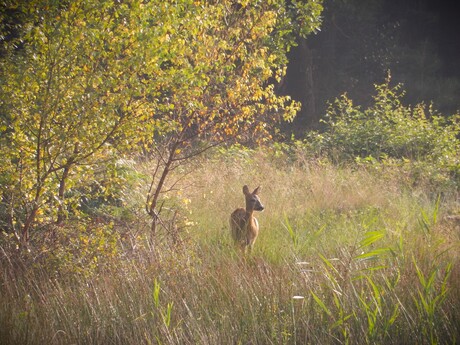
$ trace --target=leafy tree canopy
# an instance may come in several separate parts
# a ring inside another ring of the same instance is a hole
[[[4,154],[1,159],[1,180],[2,212],[7,214],[5,227],[27,239],[29,230],[35,222],[61,221],[71,209],[77,210],[80,197],[76,191],[96,180],[97,167],[120,154],[155,148],[176,161],[189,157],[197,139],[216,144],[229,140],[263,140],[270,137],[275,123],[282,119],[291,121],[299,106],[287,96],[276,96],[273,85],[285,74],[286,55],[298,35],[305,35],[317,29],[320,23],[321,1],[293,1],[287,7],[282,0],[266,1],[132,1],[92,0],[68,1],[43,0],[20,3],[8,2],[0,14],[1,30],[0,67],[3,78],[1,82],[1,138]]]

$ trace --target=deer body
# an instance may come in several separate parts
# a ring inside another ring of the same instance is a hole
[[[243,191],[246,201],[246,208],[237,208],[231,215],[230,220],[230,224],[232,237],[236,245],[238,245],[241,249],[246,250],[247,247],[251,250],[258,235],[259,231],[259,225],[257,220],[253,215],[255,211],[262,211],[264,208],[258,196],[259,187],[255,189],[251,194],[247,185],[243,186]]]

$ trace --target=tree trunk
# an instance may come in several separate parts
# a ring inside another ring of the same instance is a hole
[[[310,126],[316,123],[318,119],[316,108],[316,103],[314,90],[313,65],[313,58],[312,51],[309,47],[306,39],[300,39],[300,47],[304,62],[303,68],[304,80],[304,95],[302,103],[303,103],[303,111],[305,115],[307,126]]]
[[[166,161],[159,181],[155,188],[155,191],[150,202],[149,200],[148,211],[149,215],[152,217],[151,234],[152,238],[155,238],[156,233],[157,229],[157,225],[160,223],[159,212],[157,208],[159,196],[164,186],[167,177],[170,171],[171,166],[174,160],[175,150],[176,147],[174,146],[169,153],[168,160]],[[156,177],[154,176],[151,178],[153,179]]]
[[[57,224],[61,224],[64,221],[65,217],[65,207],[64,203],[66,186],[66,182],[70,172],[70,164],[67,164],[64,168],[62,177],[61,178],[59,186],[58,198],[59,202],[58,210],[58,214],[56,222]]]
[[[27,218],[22,229],[21,236],[21,241],[24,245],[28,242],[29,238],[29,231],[32,225],[35,220],[38,210],[38,199],[37,197],[35,201],[34,199],[34,204],[32,209]]]
[[[65,218],[65,203],[64,205],[66,187],[66,183],[70,173],[71,168],[76,161],[79,153],[80,152],[79,147],[79,142],[75,143],[75,144],[72,156],[70,157],[63,168],[63,173],[61,177],[60,182],[58,194],[58,199],[60,203],[58,209],[57,224],[61,224]]]

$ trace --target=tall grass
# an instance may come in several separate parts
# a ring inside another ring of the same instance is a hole
[[[340,167],[316,160],[296,159],[271,152],[236,150],[208,156],[197,165],[187,179],[187,188],[170,192],[169,199],[181,205],[183,213],[181,239],[173,244],[165,240],[152,245],[141,217],[112,229],[120,233],[116,255],[104,256],[104,247],[98,242],[95,268],[83,273],[55,263],[51,268],[36,254],[47,255],[42,251],[19,253],[2,241],[2,268],[0,298],[0,344],[249,344],[452,344],[460,342],[460,278],[458,268],[459,224],[445,216],[459,211],[455,193],[443,193],[441,198],[424,188],[423,184],[407,186],[399,179],[357,167]],[[227,220],[234,208],[244,206],[242,185],[262,185],[260,196],[267,210],[257,214],[261,230],[251,257],[243,257],[231,244]],[[142,183],[129,190],[127,210],[142,206]],[[146,169],[145,165],[136,165],[139,174]]]

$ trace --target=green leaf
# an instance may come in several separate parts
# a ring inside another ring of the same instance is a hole
[[[330,311],[318,296],[311,290],[310,291],[310,292],[315,301],[327,315],[332,316],[332,313]]]
[[[365,238],[360,242],[360,248],[364,248],[367,247],[376,242],[385,236],[385,232],[383,231],[370,231],[365,234]]]
[[[364,260],[376,259],[377,258],[387,254],[388,253],[392,252],[392,249],[388,247],[386,248],[378,248],[365,253],[359,255],[355,257],[355,259]]]

